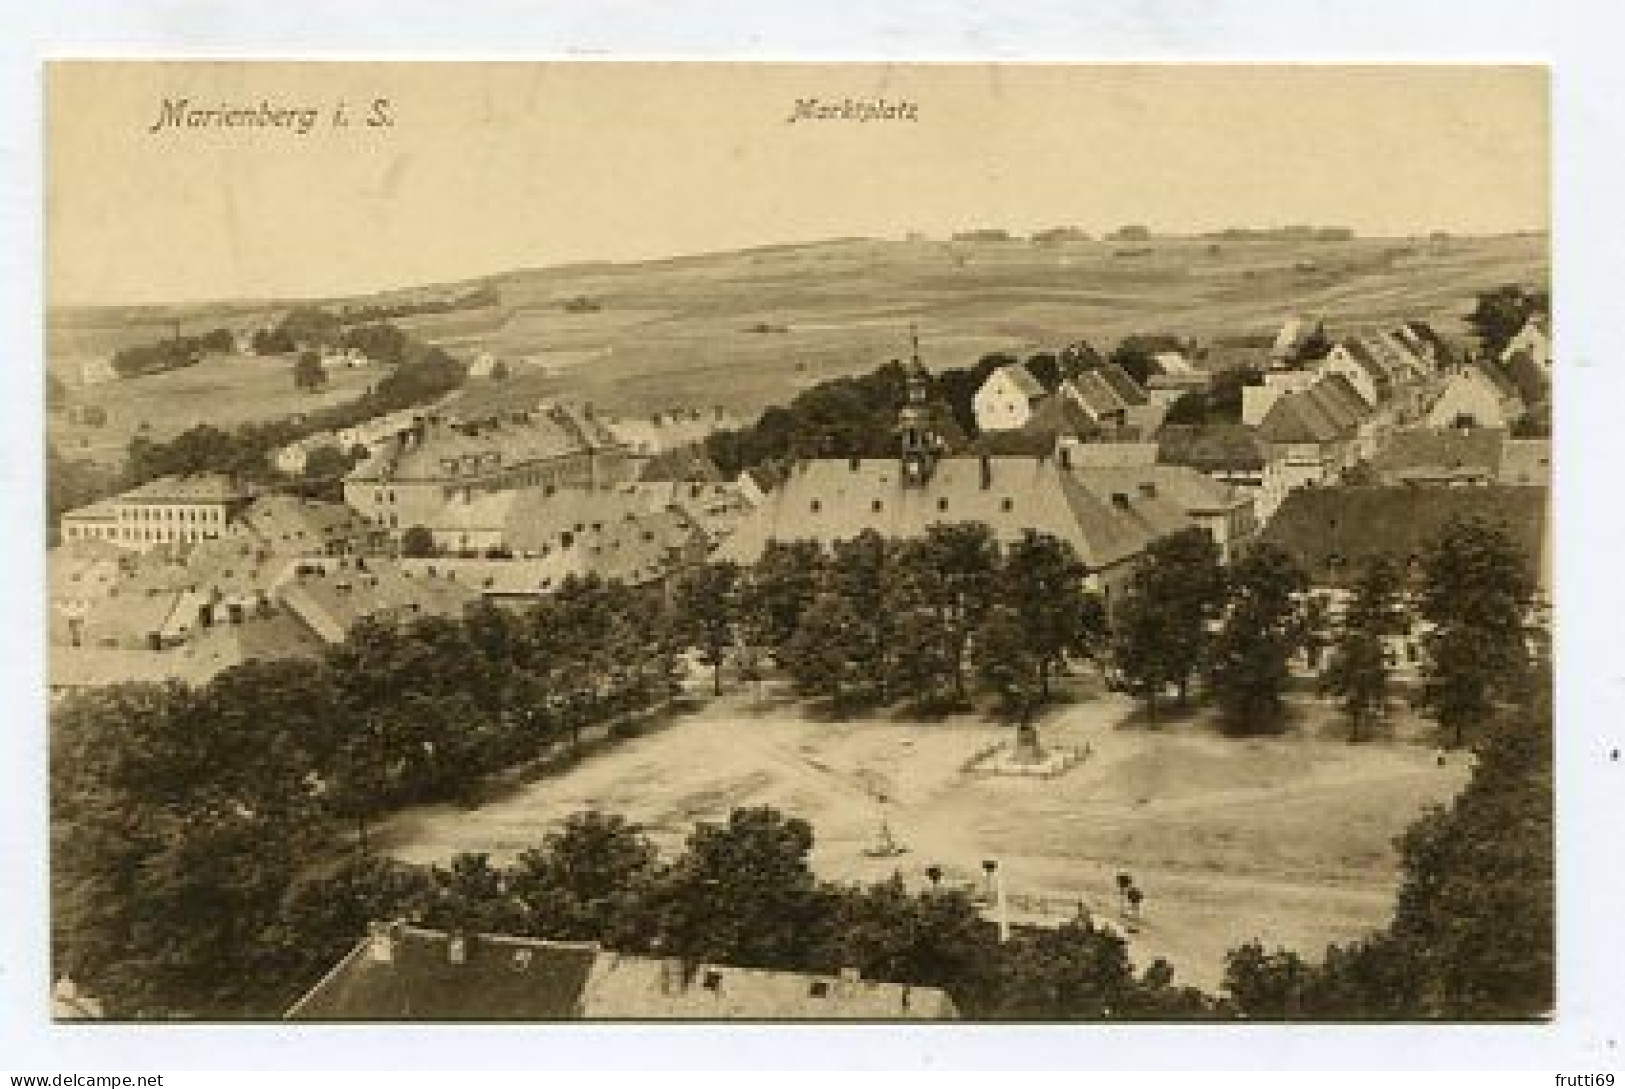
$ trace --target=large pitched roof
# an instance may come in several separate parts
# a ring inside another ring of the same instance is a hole
[[[229,502],[248,498],[253,495],[252,489],[228,475],[221,473],[205,473],[185,476],[165,476],[154,479],[122,493],[115,501],[126,502]]]
[[[821,974],[766,970],[607,952],[593,944],[479,934],[457,935],[400,924],[377,926],[285,1014],[290,1020],[548,1021],[638,1019],[851,1019],[890,1020],[951,1018],[958,1015],[950,998],[940,989],[864,980],[851,974]]]
[[[1145,404],[1147,400],[1147,394],[1120,365],[1109,360],[1092,369],[1101,376],[1124,405],[1130,407]]]
[[[402,561],[368,559],[363,566],[335,565],[331,569],[317,564],[303,565],[301,572],[280,588],[281,603],[318,637],[328,644],[342,642],[351,628],[361,617],[377,615],[402,618],[424,614],[454,616],[481,594],[480,586],[457,578],[454,571],[431,567],[434,573],[417,574]]]
[[[1043,386],[1025,365],[1019,362],[1004,365],[999,371],[1018,391],[1030,401],[1043,396],[1046,392]]]
[[[1093,469],[1063,467],[1055,457],[986,456],[942,458],[924,487],[904,487],[896,459],[819,460],[800,463],[785,483],[744,519],[733,536],[720,547],[719,556],[750,564],[771,541],[817,540],[823,543],[852,539],[868,529],[890,537],[920,537],[930,524],[975,521],[986,523],[1000,541],[1013,541],[1029,528],[1069,541],[1090,569],[1104,569],[1140,553],[1150,541],[1191,525],[1182,512],[1166,498],[1112,491],[1109,481],[1092,476]]]
[[[1549,485],[1552,471],[1551,462],[1551,443],[1549,439],[1507,439],[1503,445],[1499,477],[1504,484],[1534,484]]]
[[[464,417],[464,423],[432,418],[420,431],[383,441],[347,478],[354,481],[409,480],[444,480],[468,471],[483,472],[493,468],[540,462],[620,444],[596,419],[571,406],[553,405],[541,410],[510,409],[501,417],[477,418]]]
[[[1128,407],[1112,385],[1098,369],[1092,369],[1075,376],[1067,385],[1072,395],[1096,417],[1122,412]]]
[[[237,523],[239,530],[255,541],[276,552],[290,553],[319,552],[334,544],[360,545],[376,534],[376,527],[347,504],[320,501],[298,496],[276,495],[258,498],[243,512]]]
[[[945,1019],[957,1016],[953,1003],[943,990],[869,980],[847,975],[774,971],[602,952],[596,959],[584,993],[583,1016],[589,1019],[716,1019],[793,1020],[860,1019],[864,1020]]]
[[[440,1021],[563,1020],[579,1018],[581,996],[598,951],[595,945],[480,935],[462,938],[463,962],[453,961],[449,934],[412,927],[396,926],[389,935],[364,938],[285,1015],[293,1020],[421,1020]]]
[[[1299,489],[1290,493],[1267,525],[1261,539],[1282,548],[1295,557],[1314,580],[1336,579],[1332,572],[1341,571],[1347,579],[1356,576],[1368,561],[1380,555],[1400,565],[1423,553],[1454,518],[1480,518],[1503,527],[1523,555],[1531,578],[1539,577],[1547,509],[1547,490],[1542,487],[1417,485],[1343,486]]]
[[[1338,412],[1324,395],[1316,396],[1312,389],[1285,393],[1278,398],[1260,423],[1257,432],[1260,439],[1276,444],[1323,444],[1345,438],[1353,431],[1355,423]]]
[[[1440,479],[1452,476],[1471,476],[1493,479],[1500,473],[1505,433],[1497,429],[1416,428],[1393,433],[1385,445],[1373,459],[1373,468],[1385,479],[1400,483],[1408,479]]]

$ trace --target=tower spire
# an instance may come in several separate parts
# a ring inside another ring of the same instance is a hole
[[[910,323],[911,363],[907,370],[905,401],[899,413],[898,428],[902,466],[902,479],[905,486],[922,487],[930,480],[942,443],[933,424],[930,402],[930,378],[920,359],[917,325]]]

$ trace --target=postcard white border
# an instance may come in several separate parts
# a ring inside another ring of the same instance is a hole
[[[11,386],[0,411],[0,520],[6,564],[0,590],[6,707],[0,723],[0,1068],[21,1072],[110,1069],[493,1069],[587,1067],[1346,1069],[1605,1069],[1620,1066],[1625,958],[1616,923],[1625,916],[1621,812],[1625,766],[1607,755],[1625,744],[1625,677],[1614,618],[1625,616],[1617,553],[1624,538],[1625,368],[1616,347],[1625,222],[1617,207],[1625,183],[1625,89],[1614,69],[1625,18],[1612,3],[1224,0],[1121,3],[823,3],[495,2],[491,0],[325,3],[304,0],[78,1],[0,9],[0,274]],[[42,555],[41,60],[47,56],[161,56],[389,59],[1188,60],[1547,62],[1554,64],[1554,283],[1558,337],[1556,530],[1559,668],[1560,1014],[1549,1026],[1387,1027],[976,1026],[870,1027],[571,1026],[503,1027],[54,1026],[47,1021]]]

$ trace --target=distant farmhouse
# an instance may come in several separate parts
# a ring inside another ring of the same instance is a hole
[[[972,399],[978,428],[984,433],[1020,429],[1032,419],[1039,403],[1048,394],[1044,387],[1025,365],[1018,362],[1002,366],[989,375]]]
[[[1451,374],[1442,392],[1429,408],[1426,420],[1430,427],[1454,427],[1509,428],[1523,416],[1524,407],[1516,388],[1490,364],[1478,361],[1462,366]]]
[[[941,989],[867,980],[854,970],[831,973],[777,971],[607,951],[595,943],[439,931],[398,923],[377,925],[287,1012],[286,1019],[301,1021],[519,1021],[736,1019],[755,1020],[850,1020],[890,1021],[955,1019],[959,1014],[951,998]]]

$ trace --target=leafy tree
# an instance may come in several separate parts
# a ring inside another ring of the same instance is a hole
[[[1524,559],[1503,529],[1481,520],[1457,520],[1446,527],[1424,556],[1419,612],[1432,627],[1425,640],[1427,651],[1421,703],[1452,736],[1454,745],[1462,745],[1467,727],[1489,716],[1499,698],[1517,696],[1523,689],[1530,669],[1525,619],[1534,590]]]
[[[996,927],[984,918],[965,893],[958,891],[909,892],[899,877],[867,886],[842,889],[831,908],[826,945],[813,955],[818,966],[830,971],[856,967],[866,978],[943,988],[972,1011],[989,1006],[998,983],[999,950]]]
[[[948,632],[938,615],[916,597],[904,597],[913,589],[905,585],[896,587],[882,607],[892,614],[892,645],[887,664],[890,671],[887,688],[897,694],[909,698],[917,709],[928,711],[944,708],[954,703],[956,663]]]
[[[991,1013],[993,1017],[1026,1020],[1102,1020],[1123,1017],[1128,1010],[1136,983],[1124,940],[1114,930],[1098,927],[1087,917],[1054,927],[1022,928],[1001,951],[999,1001]]]
[[[940,523],[929,526],[924,537],[900,545],[894,561],[897,586],[923,613],[914,618],[914,645],[938,664],[923,675],[934,680],[947,676],[956,701],[963,703],[968,695],[968,655],[974,631],[980,626],[999,590],[1000,551],[990,529],[983,523]]]
[[[1223,725],[1231,732],[1249,734],[1278,730],[1284,718],[1283,690],[1288,677],[1288,662],[1302,640],[1298,599],[1307,588],[1307,577],[1285,551],[1273,545],[1260,544],[1253,547],[1233,565],[1229,575],[1230,598],[1222,626],[1214,640],[1208,666],[1208,684],[1217,701]]]
[[[835,593],[827,592],[820,595],[806,612],[794,636],[787,645],[785,666],[799,694],[826,698],[836,710],[843,710],[859,702],[866,687],[860,675],[861,666],[851,653],[853,633],[861,626],[857,611],[847,599]]]
[[[1542,291],[1530,291],[1518,284],[1507,284],[1477,296],[1475,309],[1464,317],[1478,339],[1482,354],[1498,360],[1507,345],[1522,328],[1531,316],[1537,313],[1549,313],[1549,295]]]
[[[296,346],[328,346],[336,343],[340,333],[340,321],[335,315],[318,307],[299,306],[291,309],[282,319],[277,327],[286,338]]]
[[[1358,742],[1369,736],[1371,724],[1386,714],[1390,675],[1385,652],[1385,638],[1401,630],[1402,620],[1397,597],[1399,586],[1396,572],[1388,561],[1380,557],[1372,562],[1354,588],[1354,597],[1347,608],[1331,662],[1323,680],[1327,690],[1341,699],[1342,708],[1350,723],[1350,740]]]
[[[1554,856],[1553,743],[1550,674],[1541,671],[1524,690],[1524,706],[1495,724],[1482,739],[1471,781],[1448,809],[1430,814],[1411,828],[1401,840],[1404,874],[1391,931],[1416,965],[1419,1004],[1425,1016],[1448,1018],[1528,1018],[1550,1014],[1554,1003],[1556,898]]]
[[[262,328],[255,330],[251,338],[251,347],[255,355],[280,355],[292,353],[296,347],[291,337],[283,329],[279,328]]]
[[[571,815],[560,831],[549,833],[540,848],[521,853],[508,884],[528,912],[523,932],[561,940],[599,940],[622,952],[647,948],[654,932],[654,920],[649,913],[649,897],[661,873],[655,849],[639,827],[619,816],[590,810]]]
[[[891,656],[894,650],[894,619],[886,609],[876,606],[886,599],[895,567],[896,543],[871,530],[864,530],[856,538],[835,542],[826,580],[830,590],[849,604],[846,655],[852,667],[851,680],[855,682],[855,694],[883,705],[890,701]]]
[[[724,824],[699,824],[690,836],[684,853],[673,864],[655,897],[661,919],[662,952],[687,958],[750,966],[799,968],[809,960],[804,935],[821,905],[808,857],[815,839],[809,823],[765,807],[735,809]]]
[[[1147,549],[1116,606],[1113,621],[1113,648],[1116,667],[1133,692],[1146,702],[1149,715],[1155,718],[1158,700],[1168,684],[1177,685],[1181,704],[1186,701],[1189,680],[1201,663],[1208,641],[1207,625],[1220,606],[1224,591],[1224,576],[1218,547],[1209,534],[1196,527],[1154,541]]]
[[[1303,997],[1310,984],[1312,969],[1297,953],[1282,949],[1270,953],[1256,940],[1231,951],[1227,956],[1223,988],[1244,1017],[1256,1020],[1284,1021],[1302,1019],[1305,1015]]]
[[[313,391],[321,389],[326,384],[327,376],[318,354],[313,351],[306,351],[299,354],[294,366],[293,373],[295,388],[304,391]]]
[[[1100,618],[1082,584],[1086,569],[1069,543],[1053,536],[1029,529],[1008,549],[999,581],[999,598],[1010,606],[1038,664],[1040,699],[1049,699],[1053,672],[1064,665],[1067,655],[1090,652],[1103,633],[1093,626]]]
[[[712,667],[714,693],[722,693],[722,671],[729,648],[733,646],[740,577],[739,567],[732,562],[720,561],[701,565],[683,573],[676,584],[676,607],[679,616],[686,618],[693,639],[701,649],[703,661]]]
[[[403,532],[401,540],[401,552],[403,556],[420,558],[436,555],[437,549],[432,532],[424,525],[412,525]]]
[[[998,697],[1000,714],[1010,719],[1027,722],[1043,699],[1043,668],[1041,657],[1029,643],[1019,614],[1010,607],[999,605],[991,609],[976,633],[974,649],[977,674],[981,687]]]
[[[757,561],[746,574],[740,593],[741,621],[751,642],[767,648],[778,659],[797,631],[802,619],[817,595],[826,560],[822,547],[815,541],[770,541]]]

